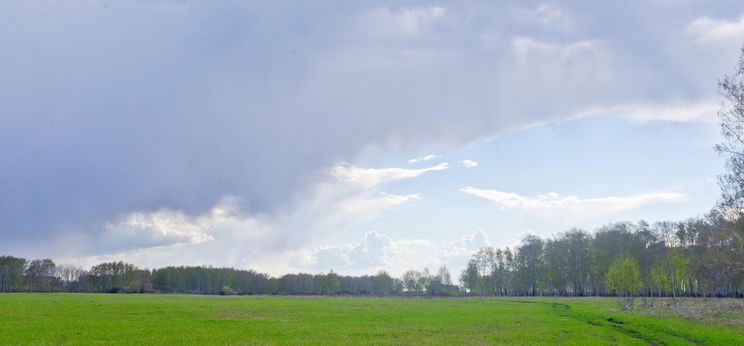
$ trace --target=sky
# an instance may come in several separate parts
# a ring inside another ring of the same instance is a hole
[[[723,160],[712,148],[721,141],[717,115],[722,103],[715,82],[733,70],[744,41],[744,5],[739,1],[629,1],[618,3],[587,1],[310,1],[78,1],[61,3],[10,0],[0,6],[0,253],[88,266],[104,261],[122,260],[147,268],[175,265],[206,265],[250,268],[276,275],[293,271],[371,274],[383,269],[397,275],[407,269],[462,268],[473,251],[483,246],[515,246],[527,233],[548,237],[575,227],[590,231],[612,222],[678,220],[704,215],[719,198],[717,176],[723,172]]]

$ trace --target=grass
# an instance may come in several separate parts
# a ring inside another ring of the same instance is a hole
[[[364,343],[425,344],[552,344],[556,343],[579,344],[744,344],[744,330],[729,324],[703,323],[691,317],[614,311],[617,306],[616,300],[601,298],[461,298],[438,299],[416,298],[279,297],[257,296],[228,297],[181,295],[34,294],[13,293],[0,295],[0,344],[77,344],[100,343],[123,344],[267,344],[301,343],[334,344]]]

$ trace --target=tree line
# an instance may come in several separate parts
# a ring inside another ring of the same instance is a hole
[[[744,297],[744,218],[732,223],[714,212],[709,217],[678,222],[659,222],[651,225],[643,221],[636,223],[616,223],[605,226],[591,233],[578,229],[572,229],[547,240],[533,235],[526,236],[514,249],[486,247],[474,254],[459,278],[464,291],[483,295],[604,296],[641,296],[674,297],[697,296]]]
[[[273,294],[292,295],[377,295],[381,296],[400,295],[451,295],[460,293],[460,288],[451,282],[448,269],[444,265],[433,276],[427,269],[423,271],[409,270],[400,278],[393,277],[383,270],[374,275],[345,276],[332,272],[317,274],[287,274],[280,277],[273,277],[265,273],[231,268],[217,268],[209,266],[171,266],[152,270],[139,268],[132,264],[119,261],[99,264],[86,270],[78,266],[65,264],[57,265],[50,259],[29,260],[11,256],[0,256],[0,292],[85,292],[108,293],[173,293],[227,295]]]
[[[275,294],[290,295],[449,295],[544,296],[615,296],[682,297],[695,296],[744,297],[744,217],[731,222],[719,213],[712,213],[705,218],[691,219],[681,222],[634,223],[626,222],[610,224],[591,233],[578,229],[572,229],[547,239],[528,234],[515,248],[485,247],[476,252],[455,283],[445,265],[434,272],[409,270],[397,278],[381,270],[376,275],[346,276],[332,272],[317,274],[298,273],[276,277],[250,270],[204,266],[173,266],[149,270],[124,262],[101,263],[87,270],[73,265],[58,265],[49,259],[28,260],[11,256],[0,256],[0,292],[36,292],[177,293],[225,295]]]

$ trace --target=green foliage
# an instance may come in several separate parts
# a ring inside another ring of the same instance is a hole
[[[671,283],[669,273],[667,268],[662,264],[658,264],[653,267],[651,275],[651,280],[654,287],[653,288],[657,289],[659,293],[659,297],[661,296],[661,292],[667,292],[671,290]]]
[[[378,273],[375,278],[376,288],[377,292],[381,295],[388,296],[394,292],[394,281],[392,277],[385,271],[381,270]]]
[[[629,257],[622,257],[613,262],[606,275],[606,284],[610,293],[621,297],[620,301],[621,305],[624,309],[633,309],[634,298],[642,287],[643,283],[640,279],[640,272],[638,264],[635,260]]]
[[[28,262],[26,259],[9,256],[0,256],[0,292],[9,292],[21,290],[24,285],[24,272]]]
[[[102,263],[92,267],[90,271],[90,280],[93,286],[94,290],[101,292],[115,293],[120,291],[124,292],[127,287],[139,278],[140,274],[138,269],[133,265],[121,261],[117,262]]]
[[[468,264],[466,268],[462,273],[460,277],[460,282],[461,286],[465,288],[467,292],[474,293],[480,292],[480,277],[479,273],[478,264],[475,259],[471,259]]]
[[[470,294],[519,295],[603,296],[607,295],[672,297],[678,305],[683,297],[716,296],[740,297],[744,292],[744,217],[735,223],[714,214],[705,219],[691,219],[681,222],[658,222],[652,225],[642,221],[635,224],[626,222],[612,224],[602,227],[593,234],[577,229],[572,229],[548,239],[527,236],[515,250],[486,247],[474,254],[467,268],[460,276],[461,285]],[[636,264],[638,275],[638,287],[630,293],[618,293],[618,287],[609,287],[607,283],[619,280],[617,276],[608,279],[610,268],[617,260],[624,258],[631,259]]]
[[[238,291],[233,289],[229,286],[225,285],[222,289],[221,294],[226,295],[238,295],[239,292]]]
[[[623,257],[616,260],[610,267],[606,275],[606,284],[612,294],[625,297],[637,295],[639,290],[642,288],[642,283],[640,279],[640,271],[637,263],[634,259],[627,257]]]

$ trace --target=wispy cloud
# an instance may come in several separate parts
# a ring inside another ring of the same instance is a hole
[[[717,121],[717,112],[720,108],[720,103],[714,100],[701,100],[692,102],[685,100],[679,100],[657,103],[649,103],[645,102],[621,104],[594,108],[589,108],[573,116],[578,118],[600,114],[615,114],[626,119],[639,122],[643,122],[659,120],[677,122],[707,122],[709,123]]]
[[[552,192],[534,197],[528,197],[513,193],[494,190],[489,190],[479,189],[472,187],[466,187],[460,190],[465,193],[485,199],[504,209],[545,209],[568,208],[600,208],[606,211],[620,211],[633,209],[642,206],[655,203],[675,203],[684,202],[687,198],[685,194],[668,192],[644,194],[626,197],[609,197],[589,198],[583,199],[576,196],[562,196],[556,193]]]
[[[411,178],[417,177],[427,172],[447,170],[448,163],[441,163],[434,166],[418,169],[392,168],[362,168],[349,165],[339,165],[332,168],[332,175],[342,182],[354,184],[367,188],[369,188],[395,180]]]
[[[689,24],[687,28],[688,33],[700,41],[705,42],[711,42],[730,41],[734,40],[740,44],[743,36],[744,38],[744,14],[734,21],[730,21],[723,19],[715,19],[708,17],[701,17],[696,19]]]
[[[531,13],[542,25],[550,26],[561,20],[564,16],[563,10],[559,7],[553,4],[544,3],[535,8]]]
[[[363,18],[362,23],[366,30],[376,34],[399,38],[409,38],[418,36],[422,34],[436,21],[444,17],[447,12],[445,8],[436,6],[430,7],[410,7],[393,10],[386,8],[378,8]]]
[[[336,229],[353,224],[358,224],[373,220],[379,217],[392,208],[399,205],[421,199],[421,195],[417,194],[400,195],[390,194],[381,192],[376,196],[365,193],[355,194],[346,197],[326,206],[314,220],[310,220],[309,223],[313,229],[321,230],[322,229],[331,230]]]
[[[408,163],[414,163],[426,161],[434,159],[441,157],[442,156],[438,155],[437,155],[432,154],[428,155],[416,158],[410,159],[409,158]]]

